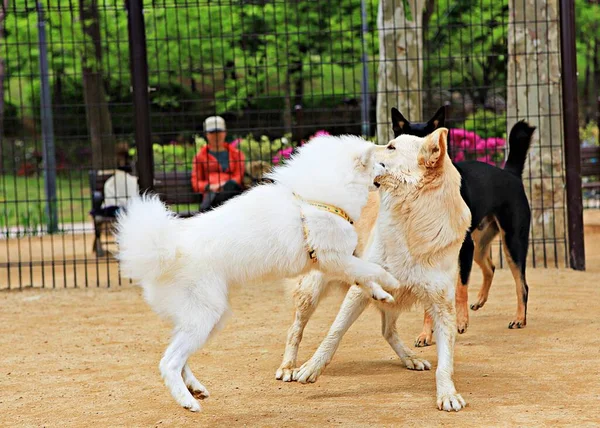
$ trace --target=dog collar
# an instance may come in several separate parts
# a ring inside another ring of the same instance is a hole
[[[315,207],[331,213],[336,215],[342,218],[352,224],[354,223],[345,211],[337,207],[330,205],[318,202],[306,200],[302,198],[294,192],[294,197],[297,199]],[[310,246],[308,242],[309,235],[309,231],[305,216],[302,210],[300,210],[301,222],[302,222],[303,232],[305,240],[305,244],[309,257],[314,264],[318,262],[315,249]]]
[[[305,241],[305,246],[308,253],[309,257],[313,263],[317,263],[318,261],[316,254],[316,251],[310,246],[308,242],[309,232],[308,227],[306,222],[306,218],[304,214],[301,209],[300,213],[303,230],[304,237]]]
[[[338,216],[342,218],[351,224],[354,224],[353,220],[350,217],[345,211],[340,208],[330,205],[318,202],[307,200],[304,199],[295,193],[294,192],[294,196],[298,199],[310,205],[322,210],[329,212]]]

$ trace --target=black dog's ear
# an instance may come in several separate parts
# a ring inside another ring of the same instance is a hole
[[[428,126],[429,124],[431,128],[431,132],[432,132],[437,129],[445,126],[445,106],[441,106],[437,111],[432,118],[428,121]]]
[[[391,109],[392,125],[393,129],[394,137],[395,138],[407,132],[410,128],[410,122],[401,114],[399,110],[394,107]]]

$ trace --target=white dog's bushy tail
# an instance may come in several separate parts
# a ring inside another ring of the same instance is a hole
[[[120,250],[117,257],[120,262],[121,273],[127,277],[142,282],[152,281],[169,269],[176,259],[176,240],[173,235],[175,232],[176,220],[173,213],[169,211],[156,195],[149,196],[145,195],[132,201],[127,207],[126,212],[118,217],[117,224],[117,242]]]

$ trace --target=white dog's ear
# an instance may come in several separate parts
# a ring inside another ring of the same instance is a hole
[[[423,165],[427,168],[435,168],[443,165],[444,157],[446,156],[447,148],[447,142],[448,128],[439,128],[426,137],[424,142],[421,147],[419,154],[419,163]]]
[[[376,146],[373,144],[371,144],[358,156],[357,163],[363,167],[367,167],[370,163],[372,160]]]

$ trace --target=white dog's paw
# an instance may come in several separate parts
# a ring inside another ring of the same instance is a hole
[[[276,372],[276,378],[277,380],[281,380],[284,382],[291,382],[293,379],[293,374],[295,370],[296,369],[290,368],[286,368],[280,367]]]
[[[293,380],[303,384],[308,383],[314,383],[318,378],[322,372],[323,366],[310,359],[310,360],[305,363],[298,369],[294,370],[293,375]]]
[[[431,368],[431,364],[426,360],[415,357],[408,357],[408,358],[401,359],[405,365],[407,369],[412,370],[419,371],[430,370]]]
[[[385,281],[382,281],[382,284],[388,289],[396,289],[400,288],[400,282],[392,275],[388,272],[386,270],[385,275]]]
[[[464,399],[463,399],[461,395],[455,392],[455,393],[439,395],[437,399],[437,406],[439,410],[449,411],[458,411],[466,407],[466,403]]]
[[[209,392],[206,387],[197,380],[189,368],[183,370],[182,375],[185,384],[191,394],[196,398],[202,400],[207,398],[210,396]]]
[[[392,295],[388,293],[380,287],[378,286],[373,286],[372,289],[372,298],[378,301],[388,303],[393,303],[394,299]]]
[[[182,407],[187,409],[193,412],[197,412],[201,411],[201,407],[198,401],[195,399],[190,395],[186,397],[181,397],[177,399],[177,401]]]
[[[189,384],[187,385],[188,389],[193,396],[198,399],[202,400],[208,398],[210,395],[208,390],[201,383],[194,379],[196,381]]]

